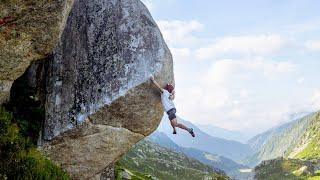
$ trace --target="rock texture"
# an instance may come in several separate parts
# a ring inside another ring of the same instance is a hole
[[[173,81],[172,62],[171,55],[156,24],[143,4],[137,0],[97,0],[93,1],[77,0],[74,4],[58,47],[54,50],[52,63],[49,67],[46,108],[47,116],[45,123],[44,137],[47,141],[82,122],[90,115],[94,123],[128,128],[132,131],[146,135],[154,128],[147,127],[159,121],[153,121],[156,117],[160,117],[161,112],[158,99],[152,93],[152,89],[148,81],[150,74],[157,73],[163,82]]]
[[[45,104],[46,116],[44,124],[43,137],[45,143],[42,148],[52,160],[68,171],[72,178],[79,179],[86,178],[94,178],[97,174],[101,174],[108,165],[113,163],[126,152],[138,141],[155,130],[161,119],[163,112],[160,102],[159,93],[149,81],[150,74],[155,75],[156,79],[162,84],[173,81],[173,66],[171,54],[165,43],[157,26],[145,6],[138,0],[75,0],[60,41],[50,57],[47,72]]]
[[[82,179],[93,178],[98,174],[103,173],[103,171],[108,165],[113,163],[117,158],[127,152],[138,140],[143,138],[144,136],[140,134],[132,132],[124,128],[115,127],[104,125],[94,125],[89,122],[86,122],[74,129],[65,133],[51,141],[49,145],[45,145],[45,150],[50,158],[56,162],[69,173],[72,178],[77,179]]]
[[[161,33],[146,7],[138,0],[96,0],[22,1],[6,0],[1,2],[0,27],[0,103],[4,102],[11,92],[9,104],[18,104],[24,112],[29,113],[24,100],[37,109],[45,110],[45,114],[41,136],[38,142],[40,149],[52,160],[68,172],[73,179],[105,178],[112,175],[112,165],[137,142],[156,129],[163,114],[159,93],[149,80],[151,73],[162,85],[169,82],[174,83],[173,72],[173,64],[171,54],[162,37]]]
[[[73,3],[73,0],[63,0],[55,1],[56,0],[43,1],[45,0],[31,1],[2,0],[0,4],[0,85],[0,105],[8,99],[11,86],[14,80],[24,73],[27,68],[32,61],[43,58],[48,53],[52,52],[58,41]]]

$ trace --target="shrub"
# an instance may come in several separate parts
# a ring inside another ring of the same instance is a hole
[[[20,118],[16,120],[13,115],[4,108],[0,106],[0,179],[69,179],[68,175],[57,166],[44,156],[36,149],[36,145],[33,138],[28,135],[28,131],[32,130],[36,131],[35,125],[30,124],[30,122]]]

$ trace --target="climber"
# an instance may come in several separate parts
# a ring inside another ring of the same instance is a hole
[[[167,114],[169,118],[171,125],[173,129],[173,134],[177,134],[176,127],[178,127],[187,131],[191,134],[192,137],[195,137],[195,135],[192,128],[189,128],[182,124],[177,122],[177,119],[175,114],[176,112],[175,104],[174,106],[173,100],[175,97],[175,93],[173,85],[169,84],[166,85],[165,88],[161,88],[161,86],[157,83],[152,75],[151,74],[150,78],[154,85],[160,90],[161,94],[161,100],[163,107]]]

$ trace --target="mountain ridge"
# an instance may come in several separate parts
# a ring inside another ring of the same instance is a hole
[[[221,138],[228,140],[232,140],[240,142],[244,144],[249,140],[251,136],[249,135],[243,134],[242,132],[238,131],[229,130],[208,124],[196,124],[198,123],[194,124],[202,131],[210,135],[211,136]]]
[[[177,179],[218,179],[222,180],[229,179],[222,170],[216,169],[218,168],[213,168],[183,154],[158,145],[154,143],[147,139],[143,139],[138,143],[126,154],[119,160],[117,164],[123,169],[131,171],[139,172],[141,174],[149,174],[153,177],[161,179],[166,179],[170,180]]]
[[[319,132],[320,127],[319,123],[320,119],[320,112],[315,112],[289,123],[282,125],[277,128],[261,134],[260,137],[264,136],[265,140],[258,140],[259,136],[254,137],[250,142],[251,142],[251,147],[256,146],[252,149],[256,149],[258,151],[253,155],[245,160],[245,164],[253,166],[259,163],[264,160],[274,159],[278,157],[303,158],[307,158],[311,159],[312,157],[310,154],[312,151],[315,158],[319,158],[318,153],[315,153],[320,146],[318,142],[319,142],[320,133]],[[259,141],[259,142],[253,145],[252,143]],[[308,148],[312,150],[308,153]]]
[[[182,147],[199,149],[200,150],[230,158],[234,161],[240,163],[243,158],[249,155],[253,152],[249,145],[241,143],[237,141],[222,139],[224,138],[213,137],[206,133],[202,131],[196,126],[190,122],[182,119],[178,117],[178,121],[189,127],[193,128],[196,135],[196,138],[189,138],[191,137],[189,133],[183,130],[178,129],[177,135],[172,135],[172,128],[166,115],[162,119],[158,129],[160,132],[164,132],[173,142]]]
[[[191,158],[192,158],[196,159],[205,164],[209,165],[213,168],[217,168],[222,170],[226,172],[230,177],[240,174],[239,169],[246,169],[249,167],[244,165],[236,163],[232,160],[222,156],[213,154],[193,148],[189,148],[181,147],[174,143],[165,133],[157,131],[156,131],[146,138],[154,143],[158,144],[160,146],[182,153]]]

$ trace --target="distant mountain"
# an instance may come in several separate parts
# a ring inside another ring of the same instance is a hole
[[[267,141],[268,143],[269,138],[283,131],[292,124],[293,124],[298,120],[311,113],[304,112],[301,112],[297,113],[292,113],[289,117],[287,122],[279,125],[264,132],[253,137],[247,141],[247,142],[251,148],[255,151],[259,151],[259,150],[263,144],[264,145]]]
[[[159,131],[165,133],[172,141],[178,145],[183,147],[199,149],[199,150],[227,157],[231,159],[236,162],[240,162],[243,158],[248,156],[252,154],[253,152],[249,145],[238,142],[239,141],[227,140],[222,138],[214,137],[202,131],[196,126],[191,123],[180,118],[178,118],[178,121],[184,124],[189,127],[193,128],[196,135],[196,138],[191,137],[189,133],[183,130],[178,129],[178,134],[174,135],[172,133],[172,128],[169,121],[166,116],[164,116],[158,128]]]
[[[279,157],[299,158],[308,159],[315,159],[320,158],[320,112],[315,112],[317,113],[312,113],[302,118],[292,122],[283,125],[277,128],[273,129],[255,137],[249,141],[249,145],[255,150],[258,150],[255,154],[246,159],[245,164],[253,166],[259,163],[263,160],[267,160],[272,159]]]
[[[288,149],[287,153],[287,157],[292,158],[296,158],[303,159],[307,160],[320,159],[320,112],[316,112],[318,113],[314,113],[307,117],[311,118],[310,119],[309,122],[310,122],[307,128],[301,138],[295,140],[295,145],[292,149]]]
[[[209,165],[213,168],[218,168],[224,171],[231,177],[240,176],[238,175],[244,174],[239,171],[242,169],[248,169],[248,167],[241,164],[239,164],[229,159],[222,156],[216,155],[196,149],[192,148],[184,148],[179,146],[172,141],[165,133],[157,131],[156,131],[146,138],[148,139],[148,140],[161,146],[166,148],[171,149],[177,152],[183,153],[189,157],[196,159],[205,164]]]
[[[160,146],[154,143],[149,140],[143,140],[138,143],[125,155],[118,161],[116,168],[117,178],[124,179],[128,176],[133,179],[162,179],[169,180],[192,179],[196,180],[209,179],[217,179],[221,180],[230,179],[223,172],[223,171],[215,169],[196,160],[188,157],[185,155]]]
[[[290,122],[288,123],[283,124],[280,126],[278,126],[267,131],[257,135],[250,139],[248,141],[249,146],[255,151],[259,151],[263,145],[267,143],[270,138],[280,133],[281,133],[288,127],[295,122]]]
[[[150,135],[146,137],[146,138],[152,142],[157,144],[161,146],[178,152],[182,152],[184,148],[179,146],[175,143],[164,133],[157,130]]]
[[[237,131],[233,131],[218,127],[208,124],[196,124],[197,127],[204,132],[210,135],[211,136],[225,139],[229,140],[233,140],[238,141],[242,143],[246,143],[247,141],[251,136],[249,135],[247,135]]]
[[[290,122],[291,122],[302,118],[314,112],[310,111],[308,112],[306,111],[301,111],[303,112],[298,112],[290,114],[288,118],[288,121],[285,123]]]

